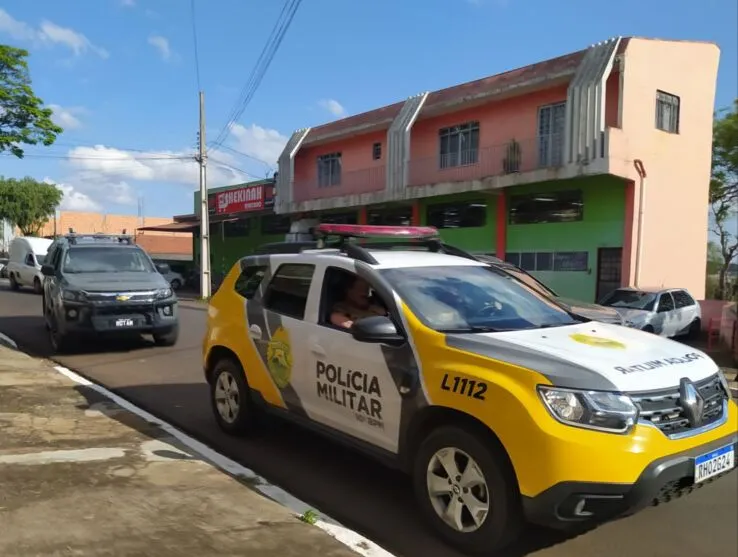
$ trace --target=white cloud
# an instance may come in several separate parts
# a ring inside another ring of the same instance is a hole
[[[73,186],[66,184],[54,182],[51,178],[47,177],[43,179],[44,183],[55,185],[57,189],[63,192],[63,197],[60,206],[60,210],[77,211],[81,211],[96,212],[102,210],[102,205],[94,200],[88,195],[82,192],[76,190]]]
[[[167,183],[194,186],[199,183],[199,165],[195,162],[191,151],[130,152],[102,145],[77,147],[70,150],[68,162],[78,179],[91,183],[126,183],[130,181],[137,181],[157,183]],[[212,163],[208,167],[208,183],[220,185],[244,181],[245,177],[242,173]],[[225,163],[233,162],[229,158],[219,154],[218,158]]]
[[[51,104],[47,106],[53,110],[52,120],[58,125],[67,130],[76,129],[82,127],[82,123],[79,117],[86,113],[85,109],[81,107],[68,107],[66,108],[55,104]]]
[[[245,154],[275,166],[277,161],[283,150],[288,138],[276,130],[262,127],[256,124],[246,127],[240,124],[235,124],[232,128],[231,134],[233,138],[233,148]]]
[[[337,101],[333,99],[326,99],[319,101],[319,105],[323,108],[328,111],[333,115],[337,117],[342,117],[346,115],[346,109]]]
[[[70,28],[63,27],[47,20],[42,21],[39,27],[35,28],[27,23],[15,19],[4,10],[0,8],[0,32],[9,35],[15,40],[29,42],[38,45],[54,46],[59,45],[70,49],[76,57],[91,52],[105,59],[109,58],[109,53],[104,49],[95,45],[84,35]]]
[[[169,42],[164,36],[153,35],[148,38],[148,43],[156,49],[159,53],[162,59],[166,61],[170,60],[172,56],[172,53]]]

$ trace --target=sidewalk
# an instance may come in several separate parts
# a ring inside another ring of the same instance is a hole
[[[53,369],[51,365],[0,345],[0,549],[2,557],[127,556],[178,557],[182,555],[270,557],[357,557],[355,553],[322,530],[299,520],[288,510],[184,450],[182,445],[158,426],[119,407],[89,387],[76,384]]]

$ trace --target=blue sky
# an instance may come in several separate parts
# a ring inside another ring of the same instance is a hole
[[[252,177],[265,177],[272,164],[292,130],[388,104],[422,91],[438,89],[570,52],[616,35],[715,41],[722,50],[716,107],[729,105],[738,94],[737,30],[738,12],[735,0],[674,0],[667,4],[630,0],[615,2],[523,0],[304,0],[261,86],[225,145],[254,158],[225,149],[214,154],[208,182],[212,188]],[[171,216],[192,211],[192,193],[197,183],[197,167],[185,157],[195,150],[197,126],[197,91],[189,0],[0,0],[0,42],[30,49],[33,86],[46,103],[57,107],[57,116],[66,130],[52,148],[29,148],[26,160],[0,157],[0,173],[9,176],[27,175],[56,182],[65,192],[64,208],[135,214],[141,198],[146,216]],[[281,9],[282,1],[196,0],[202,87],[206,93],[208,136],[213,139],[225,123]]]

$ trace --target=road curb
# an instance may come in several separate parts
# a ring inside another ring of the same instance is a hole
[[[242,480],[246,479],[251,487],[265,497],[285,507],[298,517],[313,509],[310,505],[292,495],[285,490],[273,484],[252,470],[225,456],[166,421],[145,410],[105,387],[53,361],[53,369],[78,384],[90,388],[122,408],[159,427],[164,431],[175,438],[209,464],[225,473]],[[393,554],[359,533],[344,526],[334,519],[316,509],[315,512],[321,517],[313,524],[363,557],[395,557]]]
[[[0,332],[0,346],[4,346],[11,349],[18,350],[18,347],[14,340],[6,335]]]

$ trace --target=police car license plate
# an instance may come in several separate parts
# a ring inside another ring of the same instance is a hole
[[[732,469],[735,467],[735,451],[733,445],[729,445],[717,449],[711,452],[699,456],[695,458],[695,483],[699,483],[717,475]]]
[[[131,327],[135,324],[134,323],[133,319],[117,319],[115,322],[115,326],[118,327]]]

